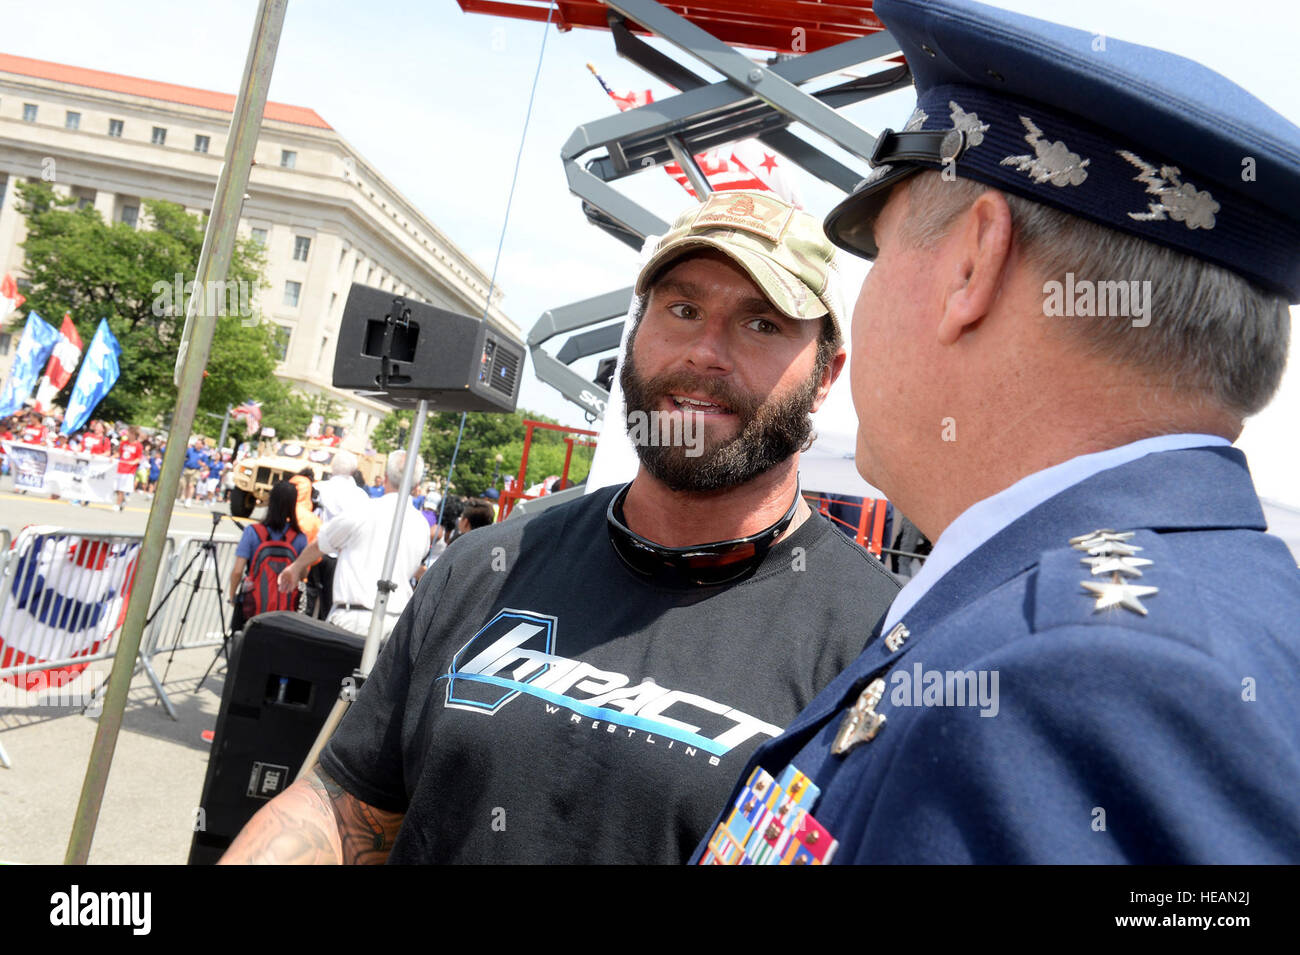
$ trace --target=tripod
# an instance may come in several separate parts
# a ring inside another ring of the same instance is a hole
[[[175,591],[179,588],[192,567],[198,562],[198,568],[177,629],[178,640],[183,633],[196,599],[201,589],[205,571],[210,567],[215,583],[214,596],[217,602],[218,619],[222,629],[222,647],[220,653],[225,653],[230,639],[229,624],[225,603],[221,598],[221,574],[216,555],[215,532],[223,516],[218,512],[213,512],[210,533],[206,541],[201,541],[198,548],[176,576],[171,585],[145,622],[145,627],[149,626],[163,609]],[[177,648],[174,642],[164,674],[164,682]],[[206,679],[216,661],[216,655],[196,687],[196,691]]]

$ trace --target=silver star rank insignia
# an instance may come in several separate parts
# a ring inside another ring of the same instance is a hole
[[[1082,587],[1098,597],[1093,612],[1116,606],[1125,608],[1145,616],[1148,610],[1141,604],[1139,598],[1156,594],[1159,588],[1152,586],[1141,586],[1121,581],[1119,573],[1114,573],[1110,582],[1103,582],[1087,580],[1080,583]]]
[[[1130,557],[1143,549],[1139,546],[1125,543],[1136,535],[1132,532],[1118,532],[1108,529],[1101,529],[1091,533],[1071,538],[1069,542],[1074,549],[1082,551],[1094,557]]]
[[[1070,545],[1078,549],[1084,549],[1079,546],[1089,542],[1099,543],[1105,541],[1122,542],[1130,539],[1134,536],[1134,532],[1126,532],[1118,533],[1111,529],[1099,529],[1091,533],[1077,536],[1069,540]]]
[[[1094,576],[1107,573],[1118,574],[1134,577],[1141,577],[1142,573],[1139,567],[1151,565],[1153,560],[1132,556],[1096,556],[1081,558],[1081,562],[1089,565]]]

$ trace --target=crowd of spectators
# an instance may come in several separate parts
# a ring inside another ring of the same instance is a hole
[[[63,415],[57,411],[45,415],[27,410],[0,420],[0,440],[9,441],[84,454],[112,457],[118,459],[114,509],[123,510],[128,496],[136,492],[152,495],[156,489],[165,449],[165,440],[162,434],[150,429],[97,419],[90,419],[83,428],[67,435],[62,433]],[[0,453],[0,473],[10,473],[9,460]],[[86,501],[72,501],[84,506]]]

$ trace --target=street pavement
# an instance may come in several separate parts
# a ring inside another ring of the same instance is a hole
[[[198,681],[216,657],[217,648],[205,647],[154,657],[154,664],[179,718],[171,720],[143,673],[138,671],[132,683],[90,855],[91,864],[185,864],[196,823],[210,747],[202,733],[214,729],[224,680],[224,657],[199,689]],[[98,722],[78,705],[12,705],[33,702],[38,696],[16,695],[7,684],[0,683],[0,743],[13,765],[0,768],[0,862],[40,864],[62,863]],[[102,504],[79,506],[42,496],[14,493],[11,477],[0,479],[0,526],[15,534],[27,524],[49,524],[74,530],[143,533],[152,500],[141,494],[132,495],[122,513]],[[173,533],[207,535],[212,524],[209,507],[177,508],[169,526]],[[88,699],[91,686],[107,676],[110,663],[100,662],[88,674],[47,700],[64,703]],[[229,520],[223,520],[216,537],[236,539],[239,531]]]
[[[197,691],[197,682],[216,655],[215,648],[198,648],[176,652],[169,669],[166,655],[154,658],[178,717],[175,722],[169,717],[141,672],[133,679],[89,858],[90,864],[185,864],[195,825],[204,821],[198,813],[210,747],[201,734],[215,727],[224,679],[223,658]],[[0,769],[0,863],[55,864],[63,862],[98,721],[82,714],[80,706],[31,706],[12,709],[0,703],[0,741],[13,765]],[[94,675],[57,692],[62,701],[86,696]],[[95,665],[99,680],[107,676],[108,662]]]

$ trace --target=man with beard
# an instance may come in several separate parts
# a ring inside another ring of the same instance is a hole
[[[621,382],[639,439],[640,468],[633,482],[459,538],[427,573],[365,686],[311,774],[259,812],[232,847],[225,862],[683,862],[705,830],[712,803],[724,796],[749,753],[781,728],[855,656],[898,588],[883,566],[813,513],[798,493],[798,459],[811,434],[810,418],[844,365],[834,251],[814,218],[764,193],[726,192],[681,215],[639,274]]]

